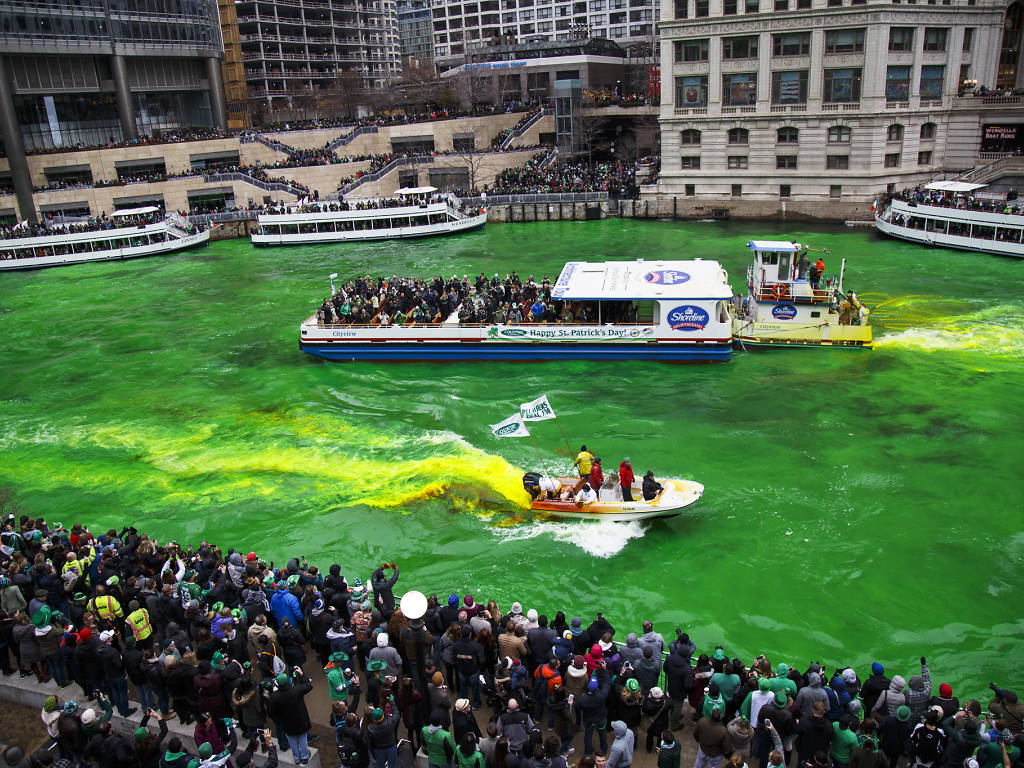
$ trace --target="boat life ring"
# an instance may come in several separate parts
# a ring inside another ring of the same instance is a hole
[[[772,292],[777,299],[781,299],[786,296],[787,292],[787,287],[783,284],[777,283],[774,287]]]

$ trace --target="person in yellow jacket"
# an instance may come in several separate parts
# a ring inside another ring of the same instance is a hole
[[[129,613],[126,619],[126,623],[131,630],[136,642],[136,647],[141,650],[144,650],[152,645],[153,640],[152,636],[153,632],[148,611],[140,606],[137,600],[132,600],[129,604]]]
[[[123,611],[118,601],[111,596],[106,594],[105,586],[99,584],[96,588],[96,596],[89,600],[87,607],[89,611],[99,618],[107,622],[112,628],[117,628],[124,615]]]
[[[595,454],[587,450],[586,445],[581,445],[580,451],[573,464],[577,467],[579,474],[579,479],[573,489],[573,494],[577,493],[589,479]]]
[[[95,550],[92,546],[88,546],[88,554],[84,555],[80,554],[85,550],[84,546],[77,555],[73,552],[69,552],[66,557],[66,561],[61,572],[62,576],[74,568],[80,576],[85,576],[88,580],[88,568],[95,558]]]

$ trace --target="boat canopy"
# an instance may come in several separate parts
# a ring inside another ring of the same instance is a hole
[[[800,244],[788,241],[766,241],[752,240],[747,243],[748,248],[755,251],[795,252],[801,248]]]
[[[981,184],[958,181],[938,181],[925,185],[925,189],[937,191],[958,192],[970,192],[988,185]]]
[[[113,217],[121,217],[147,214],[158,211],[160,209],[155,206],[145,206],[141,207],[122,209],[116,210],[110,214]]]
[[[566,264],[552,290],[552,298],[561,300],[620,301],[668,299],[728,299],[733,295],[725,271],[718,262],[697,259],[689,261],[664,261],[570,262]]]
[[[406,195],[429,194],[437,191],[437,188],[432,186],[424,186],[422,187],[400,188],[396,190],[396,194],[402,196]]]

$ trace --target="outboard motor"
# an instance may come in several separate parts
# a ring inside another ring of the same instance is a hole
[[[530,494],[531,498],[535,500],[540,493],[541,490],[539,484],[541,478],[541,474],[536,472],[526,472],[523,477],[523,484],[524,490]]]

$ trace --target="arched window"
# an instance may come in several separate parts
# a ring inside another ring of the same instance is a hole
[[[799,132],[797,128],[788,126],[777,129],[777,143],[798,143]]]
[[[681,138],[680,140],[682,145],[700,145],[701,141],[701,132],[696,129],[686,129],[681,132]]]
[[[887,135],[887,141],[894,142],[902,141],[904,136],[904,126],[900,124],[893,124],[888,126]]]
[[[728,131],[728,143],[733,145],[738,144],[748,144],[749,133],[747,129],[743,128],[733,128]]]
[[[851,129],[846,126],[833,126],[828,129],[828,143],[849,143],[851,139]]]
[[[936,124],[930,122],[922,125],[920,131],[920,138],[923,140],[935,139],[936,129]]]

